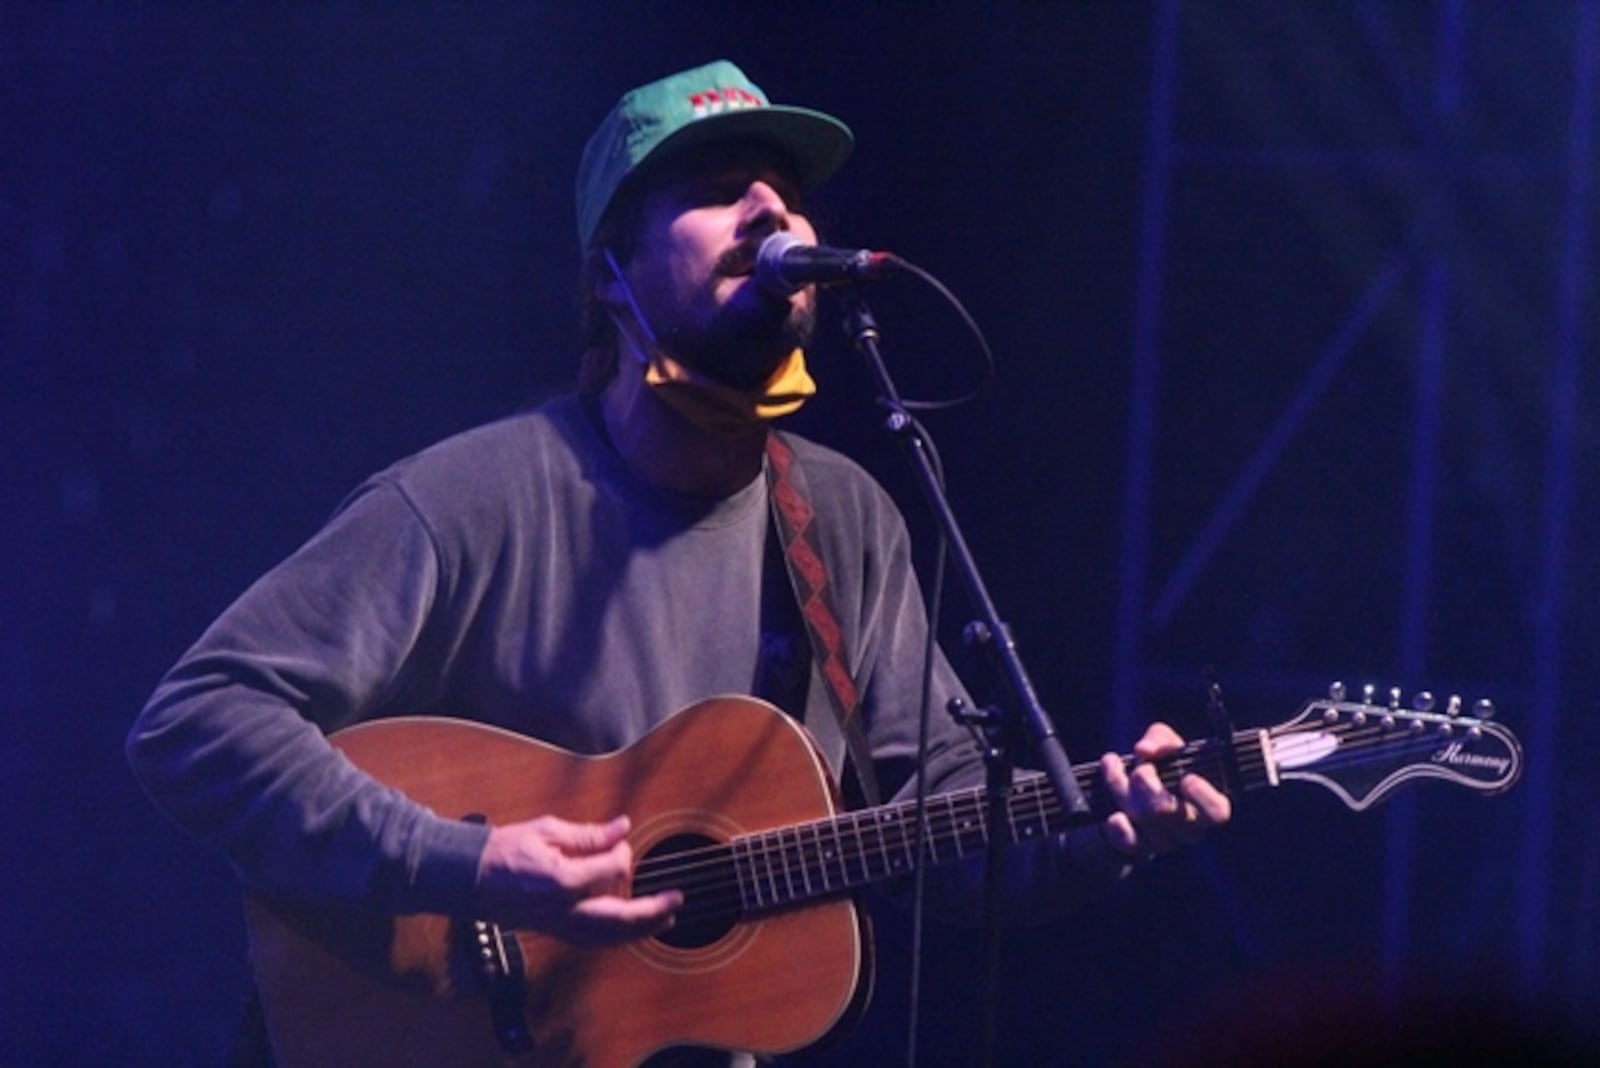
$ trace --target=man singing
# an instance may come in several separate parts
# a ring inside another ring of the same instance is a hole
[[[440,443],[369,478],[308,542],[249,588],[166,674],[130,733],[128,757],[152,799],[177,822],[228,856],[251,891],[385,915],[428,913],[480,919],[586,946],[608,946],[661,935],[684,900],[676,887],[633,894],[629,811],[598,822],[569,822],[559,809],[495,826],[435,812],[357,769],[324,736],[357,722],[398,715],[463,715],[584,755],[627,748],[684,707],[718,694],[752,694],[780,708],[814,733],[834,774],[873,782],[885,800],[911,794],[928,625],[901,517],[882,489],[847,458],[772,426],[815,393],[804,356],[816,314],[813,288],[779,296],[753,278],[756,249],[775,231],[815,244],[805,201],[850,154],[853,136],[842,122],[813,110],[775,105],[731,63],[717,62],[648,84],[624,95],[587,143],[576,180],[586,347],[575,392]],[[1228,799],[1194,775],[1170,792],[1143,763],[1130,774],[1108,755],[1102,773],[1119,810],[1100,823],[1019,848],[1011,864],[1013,909],[1038,914],[1115,882],[1136,860],[1179,845],[1229,817]],[[797,598],[772,504],[775,455],[790,461],[805,489],[856,708],[839,711],[839,686],[825,678]],[[939,711],[923,758],[934,793],[983,783],[981,754],[966,730]],[[931,698],[936,711],[963,691],[948,663],[936,654]],[[1159,723],[1135,747],[1140,758],[1157,759],[1182,743]],[[954,902],[975,882],[959,870],[938,886]],[[871,767],[852,769],[853,730]]]

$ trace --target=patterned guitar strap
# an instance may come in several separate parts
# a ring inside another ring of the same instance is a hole
[[[848,652],[833,606],[828,571],[816,533],[815,515],[807,491],[804,472],[789,445],[777,431],[770,431],[767,440],[767,476],[771,509],[784,553],[786,567],[810,641],[815,669],[825,686],[836,721],[845,742],[850,766],[862,801],[873,807],[881,802],[869,749],[861,724],[859,691],[849,668]]]

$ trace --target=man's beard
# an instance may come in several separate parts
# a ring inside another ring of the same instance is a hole
[[[806,348],[814,335],[816,319],[814,299],[795,306],[760,292],[742,292],[703,321],[692,316],[682,316],[657,338],[664,349],[692,369],[734,388],[755,389],[767,381],[793,350]]]

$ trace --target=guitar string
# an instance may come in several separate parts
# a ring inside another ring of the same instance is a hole
[[[803,848],[807,831],[816,843],[823,839],[821,828],[848,823],[859,835],[862,813],[848,813],[838,817],[744,836],[735,841],[748,844],[753,852]],[[1366,736],[1376,735],[1389,743],[1390,748],[1433,748],[1440,742],[1437,735],[1415,735],[1377,729],[1364,731],[1354,730],[1348,725],[1340,725],[1326,730],[1348,735],[1347,741],[1363,741]],[[1196,743],[1197,748],[1163,763],[1164,778],[1174,781],[1202,764],[1215,762],[1218,754],[1198,748],[1202,743]],[[983,803],[982,791],[960,791],[947,795],[942,807],[948,810],[954,805],[970,807]],[[903,823],[910,811],[908,805],[885,806],[876,818],[890,829]],[[1030,792],[1039,784],[1038,776],[1019,782],[1012,804],[1033,802]],[[1353,754],[1348,758],[1330,756],[1318,761],[1319,767],[1336,766],[1346,763],[1371,761],[1366,754]],[[684,868],[683,859],[695,856],[696,850],[686,850],[658,860],[680,870]],[[1240,762],[1241,769],[1254,771],[1267,766],[1265,758],[1250,758]],[[1080,779],[1093,770],[1091,765],[1075,770]],[[656,866],[648,860],[640,866],[642,871]],[[1050,814],[1059,816],[1059,809],[1051,802]],[[705,848],[715,853],[721,848],[714,843]],[[1080,786],[1098,786],[1097,781],[1080,782]],[[1346,746],[1337,751],[1342,753],[1350,747]],[[1250,750],[1259,753],[1259,745]],[[793,844],[785,839],[792,836]],[[935,831],[948,829],[940,826]]]
[[[915,825],[892,808],[888,815],[874,820],[877,833],[873,842],[861,842],[862,822],[860,815],[755,834],[739,839],[749,862],[765,862],[768,890],[757,895],[782,903],[817,895],[808,874],[815,872],[824,892],[851,888],[898,867],[890,857],[905,854],[908,862],[913,850],[907,834]],[[709,885],[689,877],[698,864],[683,864],[684,856],[709,851],[704,849],[658,858],[667,866],[664,873],[681,876],[677,883],[704,899],[715,891],[737,891],[736,882],[727,882],[731,865],[737,863],[736,851],[730,844],[708,847],[712,857]],[[945,802],[946,815],[930,822],[930,853],[937,857],[941,845],[960,844],[963,833],[945,822],[960,819],[962,809],[971,809],[965,821],[979,830],[979,839],[984,836],[982,814],[973,806],[975,797],[955,795]],[[1394,749],[1429,749],[1437,746],[1440,738],[1382,729],[1355,730],[1348,724],[1309,728],[1344,734],[1357,741],[1376,736]],[[850,873],[851,854],[836,855],[822,845],[824,827],[834,826],[834,838],[845,823],[856,840],[858,877]],[[1218,755],[1198,746],[1170,763],[1169,772],[1176,777]],[[1012,799],[1014,808],[1031,800],[1045,818],[1061,815],[1053,799],[1029,797],[1028,784],[1021,784]],[[1241,768],[1266,765],[1264,760],[1241,760]],[[1329,758],[1319,762],[1319,767],[1354,762]],[[883,863],[869,855],[873,850],[883,855]],[[646,880],[658,872],[641,871]],[[648,864],[642,867],[654,870],[662,865]],[[755,872],[754,879],[761,882],[763,873]]]
[[[895,867],[890,857],[905,854],[907,864],[912,851],[903,822],[880,825],[876,843],[857,842],[860,853],[854,874],[850,869],[849,856],[842,856],[818,869],[815,856],[807,856],[802,833],[775,835],[756,836],[745,859],[765,871],[752,869],[749,873],[756,884],[766,882],[766,888],[757,887],[755,907],[776,907],[821,895],[808,881],[807,871],[816,871],[825,892],[842,892],[869,881]],[[718,862],[697,881],[677,880],[689,898],[681,914],[686,923],[714,916],[731,917],[744,910],[745,903],[735,869],[734,850],[730,847],[719,850]],[[936,831],[933,839],[959,842],[959,835],[952,839]],[[851,821],[859,838],[859,821]],[[936,857],[939,851],[937,843],[930,851]]]
[[[740,839],[751,856],[780,856],[798,851],[803,855],[807,852],[805,839],[808,830],[815,845],[822,842],[821,828],[838,823],[849,823],[858,838],[860,833],[860,820],[846,816],[834,821],[797,825],[777,831],[760,833]],[[892,806],[880,820],[884,829],[892,832],[888,839],[880,835],[875,845],[881,850],[904,852],[905,842],[900,839],[904,833],[905,811]],[[1200,752],[1175,761],[1168,770],[1168,777],[1175,779],[1216,754]],[[1031,797],[1030,783],[1024,781],[1013,796],[1013,808],[1032,801],[1048,815],[1061,814],[1053,802],[1040,806],[1039,799]],[[1431,748],[1438,743],[1434,738],[1415,739],[1390,733],[1390,748]],[[950,795],[944,807],[954,812],[954,805],[970,809],[978,798],[959,794]],[[953,839],[937,837],[952,831],[943,820],[929,821],[935,844]],[[679,871],[686,870],[682,862],[688,851],[665,859]],[[1242,761],[1242,767],[1264,766],[1264,761]],[[1343,761],[1326,757],[1319,766],[1335,765]],[[822,858],[825,862],[831,859],[831,854]],[[785,878],[792,878],[792,873],[785,872]],[[960,834],[958,830],[954,840],[959,840]]]
[[[756,907],[775,907],[829,894],[845,892],[908,868],[914,849],[915,822],[906,804],[768,831],[640,862],[637,882],[662,881],[686,892],[685,917],[726,915],[742,911],[745,903],[737,866],[743,861],[756,890]],[[1272,738],[1321,731],[1340,736],[1341,747],[1316,765],[1323,769],[1371,761],[1370,755],[1358,751],[1375,741],[1400,752],[1436,749],[1446,738],[1437,732],[1416,733],[1400,727],[1362,726],[1347,722],[1283,731]],[[947,847],[960,855],[963,840],[973,838],[974,848],[987,838],[986,803],[981,788],[948,795],[935,806],[946,811],[929,818],[928,851],[933,860]],[[1012,836],[1017,838],[1018,807],[1038,809],[1022,818],[1023,827],[1042,817],[1047,832],[1063,813],[1058,802],[1036,777],[1018,784],[1010,801]],[[1191,769],[1220,760],[1220,748],[1209,740],[1198,742],[1162,764],[1162,771],[1175,782]],[[1235,741],[1248,743],[1240,770],[1259,771],[1268,765],[1254,732],[1243,732]],[[1104,792],[1094,775],[1097,764],[1073,770],[1097,795]],[[824,838],[834,838],[834,846],[850,846],[841,853],[824,844]]]

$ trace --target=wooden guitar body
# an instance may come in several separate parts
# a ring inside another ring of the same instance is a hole
[[[283,1065],[419,1064],[628,1065],[667,1045],[699,1045],[772,1054],[812,1044],[864,1006],[868,945],[861,915],[848,894],[806,906],[735,916],[722,910],[688,930],[607,949],[584,949],[529,932],[506,932],[525,962],[524,1016],[532,1049],[512,1055],[497,1040],[482,985],[472,917],[374,917],[253,897],[246,904],[254,964],[278,1061]],[[631,843],[638,857],[835,815],[835,789],[825,763],[807,734],[789,718],[752,698],[715,698],[684,710],[627,750],[596,757],[577,756],[504,730],[448,719],[377,720],[336,733],[332,740],[358,767],[447,817],[479,816],[496,825],[551,814],[578,821],[601,821],[621,812],[632,817]],[[684,912],[697,904],[691,887]]]

